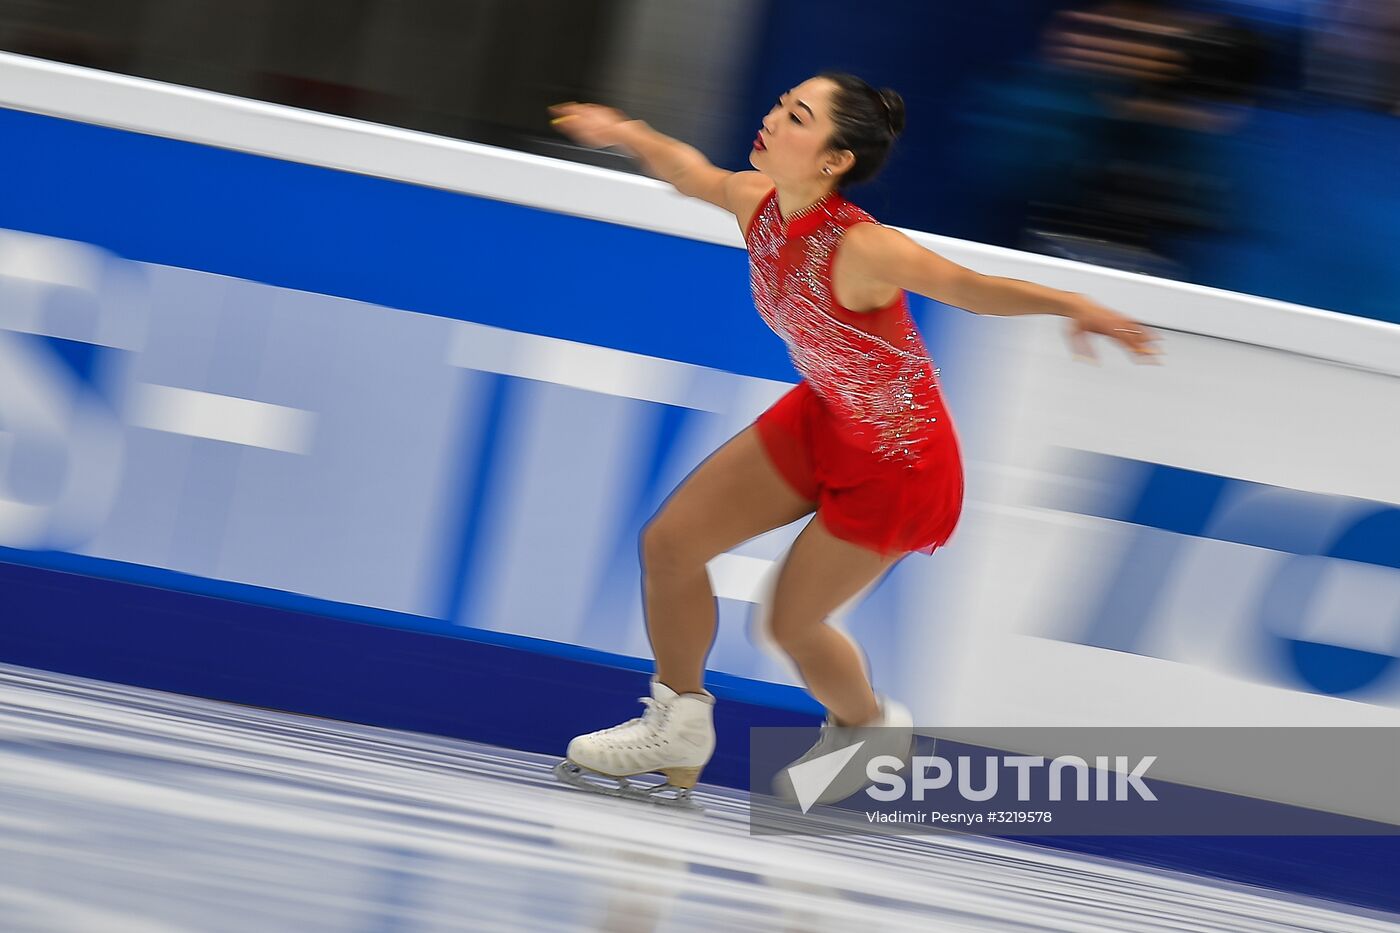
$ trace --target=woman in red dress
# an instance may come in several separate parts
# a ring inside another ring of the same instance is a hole
[[[934,366],[907,308],[908,290],[981,315],[1057,314],[1071,319],[1070,338],[1077,351],[1093,357],[1086,335],[1104,333],[1144,360],[1158,353],[1148,329],[1082,296],[1016,280],[981,275],[941,257],[875,220],[841,192],[876,175],[904,125],[903,99],[891,89],[876,90],[855,76],[828,71],[781,94],[759,128],[749,159],[755,171],[729,172],[710,164],[700,152],[606,106],[572,103],[552,107],[555,127],[586,146],[618,146],[640,159],[649,173],[735,214],[749,252],[752,290],[758,312],[785,344],[802,381],[695,469],[646,526],[642,537],[645,613],[657,669],[644,717],[573,740],[564,766],[618,777],[660,770],[674,787],[690,787],[713,750],[712,705],[702,679],[718,621],[707,561],[764,532],[814,514],[794,542],[782,566],[768,612],[769,636],[795,663],[810,691],[829,711],[828,726],[907,725],[908,712],[873,692],[858,648],[825,619],[911,551],[930,553],[949,540],[961,511],[964,483],[957,435]]]

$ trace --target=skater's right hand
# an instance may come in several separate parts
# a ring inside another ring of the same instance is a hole
[[[600,105],[567,102],[562,104],[552,105],[548,109],[553,116],[551,123],[555,128],[575,141],[592,148],[602,148],[617,145],[620,141],[620,127],[632,119],[618,109]]]

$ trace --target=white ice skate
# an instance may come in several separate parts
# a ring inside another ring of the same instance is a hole
[[[865,765],[876,756],[887,755],[894,756],[907,765],[911,758],[913,746],[912,718],[908,709],[896,701],[882,696],[879,700],[881,715],[875,722],[860,726],[837,726],[830,715],[823,724],[817,741],[806,753],[780,770],[773,779],[773,791],[778,798],[789,803],[801,803],[804,810],[816,804],[828,805],[847,799],[870,784]],[[813,799],[801,801],[790,772],[809,762],[849,747],[862,742],[859,750],[821,792]]]
[[[714,696],[708,693],[679,695],[653,678],[650,697],[639,698],[648,707],[642,716],[616,726],[579,736],[570,741],[566,758],[555,767],[554,775],[565,783],[581,789],[614,796],[644,798],[657,803],[695,807],[690,793],[715,748],[713,721]],[[632,784],[627,778],[654,772],[664,773],[667,782],[644,785]],[[594,776],[611,779],[611,785],[595,780]]]

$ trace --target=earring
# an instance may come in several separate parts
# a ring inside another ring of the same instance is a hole
[[[830,169],[828,168],[824,168],[822,173],[829,175],[830,173]]]

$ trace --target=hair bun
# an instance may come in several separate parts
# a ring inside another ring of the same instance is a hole
[[[897,137],[901,134],[905,126],[905,106],[902,96],[892,88],[881,88],[877,93],[886,110],[889,128],[892,134]]]

